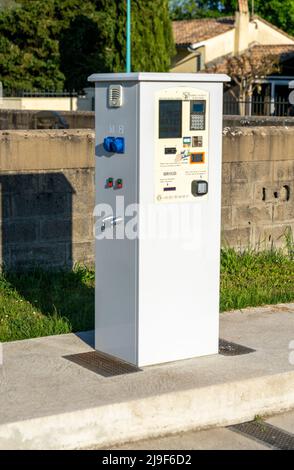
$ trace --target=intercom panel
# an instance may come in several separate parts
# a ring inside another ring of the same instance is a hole
[[[203,200],[207,199],[209,191],[209,177],[208,173],[209,151],[209,133],[208,129],[209,107],[209,93],[204,90],[186,87],[164,89],[155,94],[155,123],[159,123],[155,127],[155,202],[159,203],[178,202],[187,202]]]

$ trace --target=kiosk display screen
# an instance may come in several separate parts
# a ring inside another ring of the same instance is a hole
[[[182,100],[159,100],[159,139],[179,138],[183,137],[182,136]]]

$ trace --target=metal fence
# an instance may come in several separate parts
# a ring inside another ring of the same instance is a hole
[[[278,98],[280,99],[272,100],[268,97],[260,96],[255,96],[250,100],[243,101],[234,99],[233,96],[226,94],[224,97],[223,115],[256,116],[294,116],[294,106],[289,104],[288,99]],[[80,94],[74,90],[70,91],[65,90],[61,91],[51,90],[40,90],[36,91],[26,90],[13,90],[3,89],[3,98],[30,97],[76,97]]]
[[[4,89],[3,92],[3,96],[7,98],[14,97],[12,98],[19,97],[75,97],[79,94],[75,91],[69,91],[65,90],[61,91],[49,90],[40,90],[36,91],[26,90],[10,90]]]
[[[270,98],[266,98],[262,96],[253,97],[251,100],[242,101],[231,98],[224,97],[224,115],[263,116],[294,116],[294,107],[290,105],[288,99],[281,99],[271,100]]]

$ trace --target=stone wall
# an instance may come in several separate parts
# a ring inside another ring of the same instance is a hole
[[[237,127],[276,126],[294,126],[294,117],[284,116],[286,117],[268,116],[245,116],[225,115],[223,118],[223,127]],[[22,130],[35,129],[37,124],[36,121],[36,117],[39,111],[25,110],[0,109],[0,130]],[[93,111],[59,111],[58,113],[67,123],[70,129],[94,129],[95,123],[95,116]]]
[[[92,212],[94,205],[94,132],[89,130],[43,131],[0,131],[0,160],[1,164],[0,181],[0,222],[1,228],[0,263],[20,269],[32,265],[51,267],[71,267],[76,262],[91,264],[94,259],[94,249],[92,233]],[[264,248],[285,243],[285,232],[289,226],[294,230],[294,127],[269,127],[229,128],[224,129],[223,150],[223,178],[222,225],[223,243],[239,248],[254,246]]]
[[[269,248],[273,245],[278,246],[285,245],[285,235],[290,228],[294,233],[294,128],[280,127],[256,127],[254,128],[228,128],[224,129],[223,148],[223,175],[222,198],[222,223],[223,243],[237,247],[249,247]]]
[[[36,129],[36,117],[40,111],[25,110],[0,109],[0,130],[19,130]],[[65,120],[68,125],[70,129],[94,129],[95,117],[94,112],[90,111],[58,111],[58,114]]]
[[[277,116],[250,116],[228,115],[223,115],[223,128],[230,127],[246,127],[269,126],[294,126],[294,117],[290,116],[282,116],[284,117]]]
[[[1,200],[0,213],[1,227],[0,262],[10,267],[23,268],[33,265],[56,268],[61,267],[72,267],[75,262],[93,263],[94,251],[92,232],[92,212],[94,205],[94,133],[90,131],[9,131],[0,133],[0,159],[1,163],[0,184],[0,194]]]

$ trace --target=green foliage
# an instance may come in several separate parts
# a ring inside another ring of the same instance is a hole
[[[255,0],[255,12],[259,15],[265,19],[283,30],[289,34],[294,36],[294,0],[272,0],[268,1],[260,0]]]
[[[0,0],[0,10],[2,9],[14,7],[16,6],[16,1],[14,0]]]
[[[94,314],[94,272],[78,265],[72,272],[46,272],[39,270],[28,273],[3,273],[0,277],[0,341],[6,341],[58,334],[74,331],[88,330],[93,328]]]
[[[59,68],[59,47],[57,39],[53,36],[55,27],[53,19],[54,5],[54,0],[35,0],[32,4],[22,7],[18,6],[14,8],[3,10],[0,14],[0,79],[3,83],[4,87],[18,89],[35,89],[54,88],[58,90],[62,89],[64,77]]]
[[[235,11],[237,6],[238,0],[195,0],[170,0],[170,5],[171,17],[178,20],[185,19],[192,19],[212,17],[216,17],[233,14]]]
[[[121,0],[48,0],[17,0],[20,5],[0,11],[0,78],[5,88],[18,89],[52,89],[59,90],[63,88],[80,90],[87,85],[87,76],[95,72],[125,71],[126,25],[126,2]],[[168,71],[170,66],[170,58],[174,51],[172,33],[167,0],[132,0],[132,70],[137,71]]]
[[[133,62],[135,71],[144,71],[165,72],[169,71],[170,65],[170,58],[174,53],[173,35],[168,11],[168,4],[167,0],[151,0],[144,2],[138,0],[133,4],[138,8],[134,10],[134,24],[133,28],[134,32],[133,41]]]
[[[174,47],[173,38],[168,6],[168,0],[132,0],[132,14],[131,18],[132,38],[131,46],[132,48],[132,71],[145,71],[162,72],[169,71],[170,65],[170,58],[175,52]],[[108,14],[109,27],[113,32],[112,41],[108,42],[109,56],[111,63],[111,70],[115,72],[121,72],[125,71],[126,38],[126,1],[114,0],[95,0],[96,7],[99,11],[103,11],[107,10]]]
[[[60,51],[60,69],[65,77],[65,88],[70,90],[74,89],[81,90],[87,85],[87,77],[92,73],[101,71],[109,73],[112,69],[113,58],[114,52],[107,46],[112,43],[115,32],[115,21],[109,17],[109,11],[105,10],[97,11],[93,2],[89,1],[80,2],[80,0],[68,0],[63,2],[57,1],[56,14],[60,31],[58,36]]]
[[[184,19],[210,17],[214,17],[226,15],[233,15],[238,6],[238,0],[170,0],[170,4],[171,18],[180,20]],[[294,35],[294,0],[254,0],[254,12],[265,19],[283,30],[289,34]],[[252,4],[251,0],[248,0],[249,11],[252,11]]]
[[[293,258],[277,250],[273,250],[258,252],[247,250],[243,252],[237,252],[229,248],[222,250],[221,261],[221,296],[220,307],[221,311],[236,309],[252,306],[256,306],[264,304],[271,304],[283,302],[290,302],[294,300],[294,262]]]

